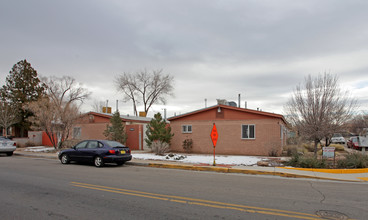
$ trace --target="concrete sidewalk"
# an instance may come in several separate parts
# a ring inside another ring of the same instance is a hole
[[[278,167],[245,166],[220,165],[214,166],[203,164],[192,164],[175,161],[146,160],[133,158],[133,159],[125,164],[129,165],[161,168],[180,169],[184,170],[205,171],[227,173],[254,174],[252,175],[269,175],[293,178],[307,178],[325,180],[343,181],[352,182],[361,182],[368,183],[368,169],[310,169]],[[17,149],[13,155],[41,158],[58,159],[57,153],[29,152]]]

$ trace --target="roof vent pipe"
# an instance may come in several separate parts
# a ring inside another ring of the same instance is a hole
[[[241,94],[238,94],[238,106],[240,109],[240,106]]]

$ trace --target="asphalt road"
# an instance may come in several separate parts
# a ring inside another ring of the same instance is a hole
[[[99,168],[89,165],[72,164],[63,166],[58,160],[30,158],[18,156],[8,157],[0,155],[0,213],[1,219],[322,219],[318,216],[348,217],[355,219],[368,219],[368,189],[366,184],[300,179],[295,179],[266,176],[256,176],[240,174],[229,174],[128,166],[120,167],[113,165],[107,167]]]

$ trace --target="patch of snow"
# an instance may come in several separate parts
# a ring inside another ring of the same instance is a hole
[[[52,147],[37,146],[35,146],[37,147],[28,147],[24,150],[26,151],[31,152],[49,152],[54,150],[54,148]]]
[[[198,164],[202,163],[207,164],[213,164],[213,159],[214,161],[213,155],[179,155],[175,154],[174,157],[156,155],[152,153],[132,153],[133,158],[147,160],[153,160],[172,161],[176,161],[186,163],[191,163]],[[259,160],[260,162],[263,158],[262,157],[250,156],[231,156],[219,155],[215,157],[216,164],[231,165],[240,165],[249,166],[256,165]],[[175,158],[182,158],[179,160],[175,160]]]

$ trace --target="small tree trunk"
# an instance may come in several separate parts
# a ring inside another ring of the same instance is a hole
[[[62,136],[61,132],[58,132],[57,135],[57,144],[56,149],[60,149],[62,142]]]
[[[326,144],[325,145],[326,147],[330,145],[330,139],[326,137]]]
[[[319,141],[320,140],[315,139],[314,142],[314,157],[317,158],[317,151],[318,149],[317,148]]]
[[[7,133],[8,128],[6,126],[3,130],[3,134],[6,134],[4,135],[6,139],[8,136],[8,131]]]

